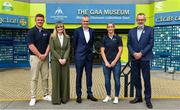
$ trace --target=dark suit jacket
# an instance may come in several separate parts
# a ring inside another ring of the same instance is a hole
[[[85,36],[83,30],[83,29],[84,28],[80,27],[76,29],[75,28],[73,39],[73,44],[75,59],[76,61],[80,60],[84,60],[86,59],[91,60],[93,59],[93,55],[92,50],[93,52],[93,46],[94,34],[95,34],[93,29],[89,28],[90,38],[88,43],[86,43]]]
[[[129,52],[129,60],[131,61],[136,59],[133,57],[133,53],[136,52],[141,52],[142,54],[141,62],[142,61],[147,61],[152,59],[153,58],[153,54],[152,50],[154,42],[154,33],[153,28],[148,26],[144,26],[144,29],[142,33],[139,41],[138,42],[137,35],[137,27],[130,30],[128,34],[128,42],[127,44]]]

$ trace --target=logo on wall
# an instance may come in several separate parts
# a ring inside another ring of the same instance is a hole
[[[26,26],[27,25],[27,21],[23,18],[20,18],[19,22],[21,26]]]
[[[4,2],[2,8],[3,10],[8,11],[12,11],[13,9],[13,7],[11,3],[9,2]]]
[[[63,15],[63,12],[61,8],[58,8],[55,12],[54,14],[57,16],[59,15]]]
[[[56,20],[57,21],[62,21],[68,17],[64,15],[63,10],[59,7],[53,12],[54,14],[55,15],[51,16],[51,18]]]

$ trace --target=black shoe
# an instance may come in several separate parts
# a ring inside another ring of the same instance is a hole
[[[62,103],[51,103],[54,105],[60,105]]]
[[[147,108],[152,109],[153,107],[152,103],[150,102],[146,102],[146,104]]]
[[[68,102],[66,101],[62,101],[61,100],[62,104],[66,104]]]
[[[90,99],[92,101],[98,101],[98,99],[96,99],[93,95],[89,96],[88,94],[87,99]]]
[[[139,103],[143,102],[142,98],[136,98],[132,100],[128,103],[134,104],[137,103]]]
[[[82,101],[81,97],[77,97],[76,102],[78,103],[82,103]]]

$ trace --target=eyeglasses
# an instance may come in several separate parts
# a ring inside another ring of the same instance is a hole
[[[135,19],[138,21],[145,21],[145,19]]]
[[[88,21],[82,21],[85,22],[90,22]]]

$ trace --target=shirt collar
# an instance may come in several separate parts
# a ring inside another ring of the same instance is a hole
[[[44,30],[44,28],[39,28],[36,26],[34,27],[40,32]]]
[[[89,28],[83,28],[83,31],[89,31]]]
[[[108,35],[107,37],[110,39],[112,38]],[[113,34],[112,39],[114,39],[114,35]]]
[[[138,31],[139,30],[143,30],[144,29],[144,25],[142,26],[137,26]]]
[[[62,34],[60,35],[59,33],[58,36],[60,39],[62,36],[62,39],[64,35]]]

